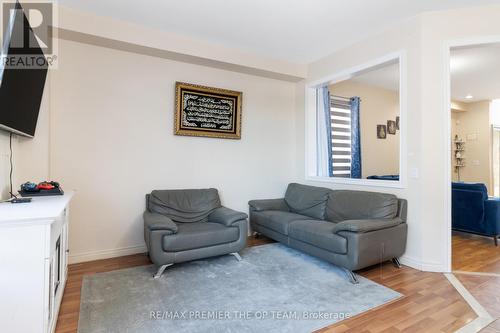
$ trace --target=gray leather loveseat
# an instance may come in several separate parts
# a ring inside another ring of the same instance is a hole
[[[143,215],[144,221],[144,235],[150,259],[158,268],[155,278],[159,278],[167,267],[177,263],[219,255],[230,254],[241,260],[238,252],[246,246],[248,231],[247,214],[235,211],[221,206],[217,189],[188,189],[186,190],[156,190],[146,196],[146,210]]]
[[[407,202],[393,195],[371,192],[340,190],[335,190],[292,183],[288,187],[284,199],[256,200],[250,201],[250,223],[254,233],[261,234],[344,268],[352,283],[358,283],[353,271],[392,259],[399,268],[398,258],[405,252],[407,233],[406,217],[407,213]]]

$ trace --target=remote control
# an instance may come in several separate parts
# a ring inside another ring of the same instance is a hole
[[[32,198],[13,198],[13,199],[9,201],[13,204],[26,203],[30,203],[32,200]]]

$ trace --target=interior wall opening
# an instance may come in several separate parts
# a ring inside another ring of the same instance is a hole
[[[500,274],[500,249],[497,238],[500,233],[500,80],[500,43],[472,45],[451,48],[450,52],[451,158],[450,164],[451,180],[452,271],[457,272],[472,272]]]
[[[403,132],[403,116],[401,57],[397,56],[347,71],[332,78],[326,79],[309,87],[310,107],[309,145],[311,148],[307,156],[309,168],[308,175],[311,180],[321,179],[321,181],[399,187],[402,183],[401,178],[402,164],[401,155]]]

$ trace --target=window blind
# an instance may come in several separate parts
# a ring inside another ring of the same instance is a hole
[[[351,115],[350,100],[347,98],[333,97],[332,95],[330,102],[330,106],[332,137],[332,168],[334,177],[340,177],[351,178],[351,164],[352,160],[351,155]]]

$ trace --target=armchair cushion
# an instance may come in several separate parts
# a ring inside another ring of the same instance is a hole
[[[231,226],[235,222],[246,219],[248,216],[247,214],[240,212],[225,207],[221,207],[214,210],[208,217],[208,221],[211,222],[222,224],[226,226]]]
[[[239,228],[235,226],[233,227],[227,227],[218,223],[204,222],[200,222],[196,223],[180,223],[178,233],[164,236],[162,242],[163,250],[167,252],[173,252],[191,250],[229,243],[237,241],[239,237]]]
[[[340,233],[338,232],[345,231],[359,233],[363,233],[373,231],[394,227],[402,223],[402,219],[398,218],[392,219],[373,219],[351,220],[347,220],[336,224],[332,231],[335,233]]]
[[[148,209],[152,212],[161,214],[167,216],[175,222],[180,222],[184,223],[191,222],[206,222],[210,213],[221,206],[217,189],[211,189],[197,189],[175,190],[156,190],[151,193],[148,198]]]
[[[253,210],[258,211],[273,210],[289,212],[289,208],[284,199],[264,199],[262,200],[253,200],[249,201],[249,205]]]
[[[145,226],[151,231],[156,230],[164,230],[169,231],[172,233],[176,233],[178,230],[178,226],[169,218],[163,215],[146,211],[143,215],[144,221]]]

